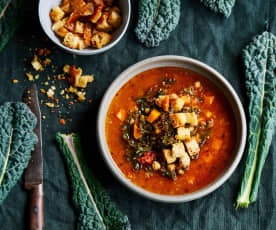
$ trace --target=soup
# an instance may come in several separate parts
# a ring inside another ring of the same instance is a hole
[[[196,191],[213,182],[231,164],[236,137],[236,131],[234,115],[226,98],[214,84],[202,76],[190,70],[177,67],[162,67],[145,71],[130,79],[115,95],[109,107],[106,119],[105,129],[107,144],[113,159],[128,179],[141,188],[155,193],[167,195],[180,195]]]

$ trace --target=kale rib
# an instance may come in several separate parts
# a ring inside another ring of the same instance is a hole
[[[248,153],[245,170],[237,200],[237,207],[247,207],[252,202],[256,201],[261,174],[265,160],[268,154],[274,130],[276,114],[276,78],[275,74],[276,62],[276,37],[271,33],[265,32],[262,34],[255,37],[251,43],[247,46],[243,52],[243,56],[246,78],[246,85],[247,95],[249,99],[249,115],[250,117],[248,139]]]

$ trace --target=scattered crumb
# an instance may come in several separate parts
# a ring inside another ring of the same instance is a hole
[[[67,124],[65,123],[67,122],[63,119],[59,119],[59,123],[63,125]]]
[[[18,80],[17,79],[13,79],[12,82],[13,84],[17,84],[18,82]]]
[[[39,74],[35,75],[35,78],[36,80],[39,79]]]
[[[37,55],[34,55],[34,57],[31,63],[34,70],[39,71],[43,71],[44,70],[43,67],[39,61]]]
[[[25,74],[27,77],[29,81],[34,81],[34,78],[32,74],[30,73],[25,73]]]
[[[51,88],[49,88],[46,94],[47,94],[48,98],[49,98],[53,97],[55,93],[53,89]]]
[[[50,108],[53,108],[55,106],[54,103],[45,102],[47,103],[44,104]]]
[[[46,118],[45,114],[44,116],[43,114],[42,119],[45,120]]]

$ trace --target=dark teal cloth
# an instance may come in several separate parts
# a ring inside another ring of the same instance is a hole
[[[168,41],[162,43],[159,48],[151,49],[145,48],[136,41],[133,31],[136,21],[137,9],[136,0],[133,9],[133,15],[128,31],[118,45],[109,51],[96,56],[76,57],[65,53],[47,40],[38,22],[37,9],[34,3],[26,0],[22,12],[22,25],[15,36],[0,54],[0,102],[20,100],[24,89],[32,83],[23,83],[25,70],[31,70],[30,63],[33,53],[29,48],[51,48],[53,52],[50,57],[55,65],[61,67],[65,64],[74,64],[83,68],[85,74],[95,73],[95,81],[89,88],[87,97],[93,99],[92,104],[85,104],[75,105],[67,116],[74,120],[66,126],[59,125],[57,116],[43,106],[41,111],[48,117],[43,123],[45,207],[45,230],[74,230],[76,217],[72,206],[70,188],[64,162],[55,142],[55,135],[57,131],[79,131],[83,138],[86,156],[92,169],[113,199],[130,219],[133,229],[142,230],[197,230],[206,229],[215,230],[276,229],[276,176],[275,155],[276,141],[275,136],[263,171],[258,200],[247,209],[235,210],[234,205],[245,164],[245,154],[237,169],[228,181],[213,193],[201,199],[187,203],[177,204],[167,204],[157,203],[138,196],[120,184],[111,174],[105,165],[102,159],[96,143],[96,117],[100,101],[106,89],[119,73],[131,65],[146,58],[160,55],[173,54],[195,58],[208,64],[224,75],[238,93],[246,110],[248,104],[245,95],[244,75],[240,55],[242,50],[250,41],[252,37],[264,31],[267,25],[272,32],[276,35],[276,0],[237,0],[231,16],[227,19],[213,13],[201,5],[198,0],[182,0],[182,11],[179,25],[171,35]],[[15,230],[28,229],[27,193],[23,188],[22,179],[12,190],[0,208],[0,230]],[[38,82],[45,82],[46,73],[41,73]],[[19,84],[12,84],[12,79],[19,79]]]

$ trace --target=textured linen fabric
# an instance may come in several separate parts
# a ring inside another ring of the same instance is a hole
[[[251,41],[252,37],[263,32],[267,27],[276,35],[276,0],[237,0],[231,16],[227,20],[222,16],[213,13],[201,5],[198,0],[182,0],[182,11],[179,25],[171,35],[168,41],[162,43],[158,48],[152,49],[145,48],[136,41],[133,30],[137,19],[137,1],[133,1],[133,16],[126,34],[117,46],[102,54],[94,56],[74,56],[66,53],[47,40],[39,24],[36,4],[27,0],[22,10],[22,25],[15,36],[0,54],[0,102],[20,100],[24,89],[32,83],[23,83],[25,70],[31,70],[29,62],[34,54],[28,48],[51,48],[53,51],[50,57],[55,65],[61,67],[65,64],[74,64],[83,68],[85,74],[95,73],[95,80],[89,88],[87,97],[93,99],[92,104],[82,104],[74,106],[69,115],[74,120],[66,126],[60,125],[56,116],[43,106],[41,111],[48,117],[43,122],[45,211],[45,230],[74,230],[76,217],[72,205],[69,181],[64,162],[55,142],[55,135],[57,131],[69,132],[78,130],[82,135],[86,156],[92,169],[113,199],[121,209],[130,219],[133,229],[142,230],[197,230],[206,229],[215,230],[276,229],[276,169],[275,162],[276,140],[274,136],[268,157],[263,171],[258,200],[247,209],[235,210],[234,205],[245,165],[246,153],[234,173],[226,183],[209,195],[196,201],[179,204],[164,204],[151,201],[135,194],[119,183],[117,179],[112,176],[102,159],[96,141],[96,117],[100,101],[106,89],[119,73],[131,65],[146,58],[161,55],[174,54],[195,58],[208,64],[224,75],[238,93],[245,108],[248,104],[245,94],[244,75],[240,55],[243,48]],[[24,181],[20,180],[0,207],[0,230],[17,230],[28,229],[28,195],[22,186]],[[46,81],[46,73],[41,73],[38,83]],[[19,79],[19,84],[12,84],[12,79]]]

